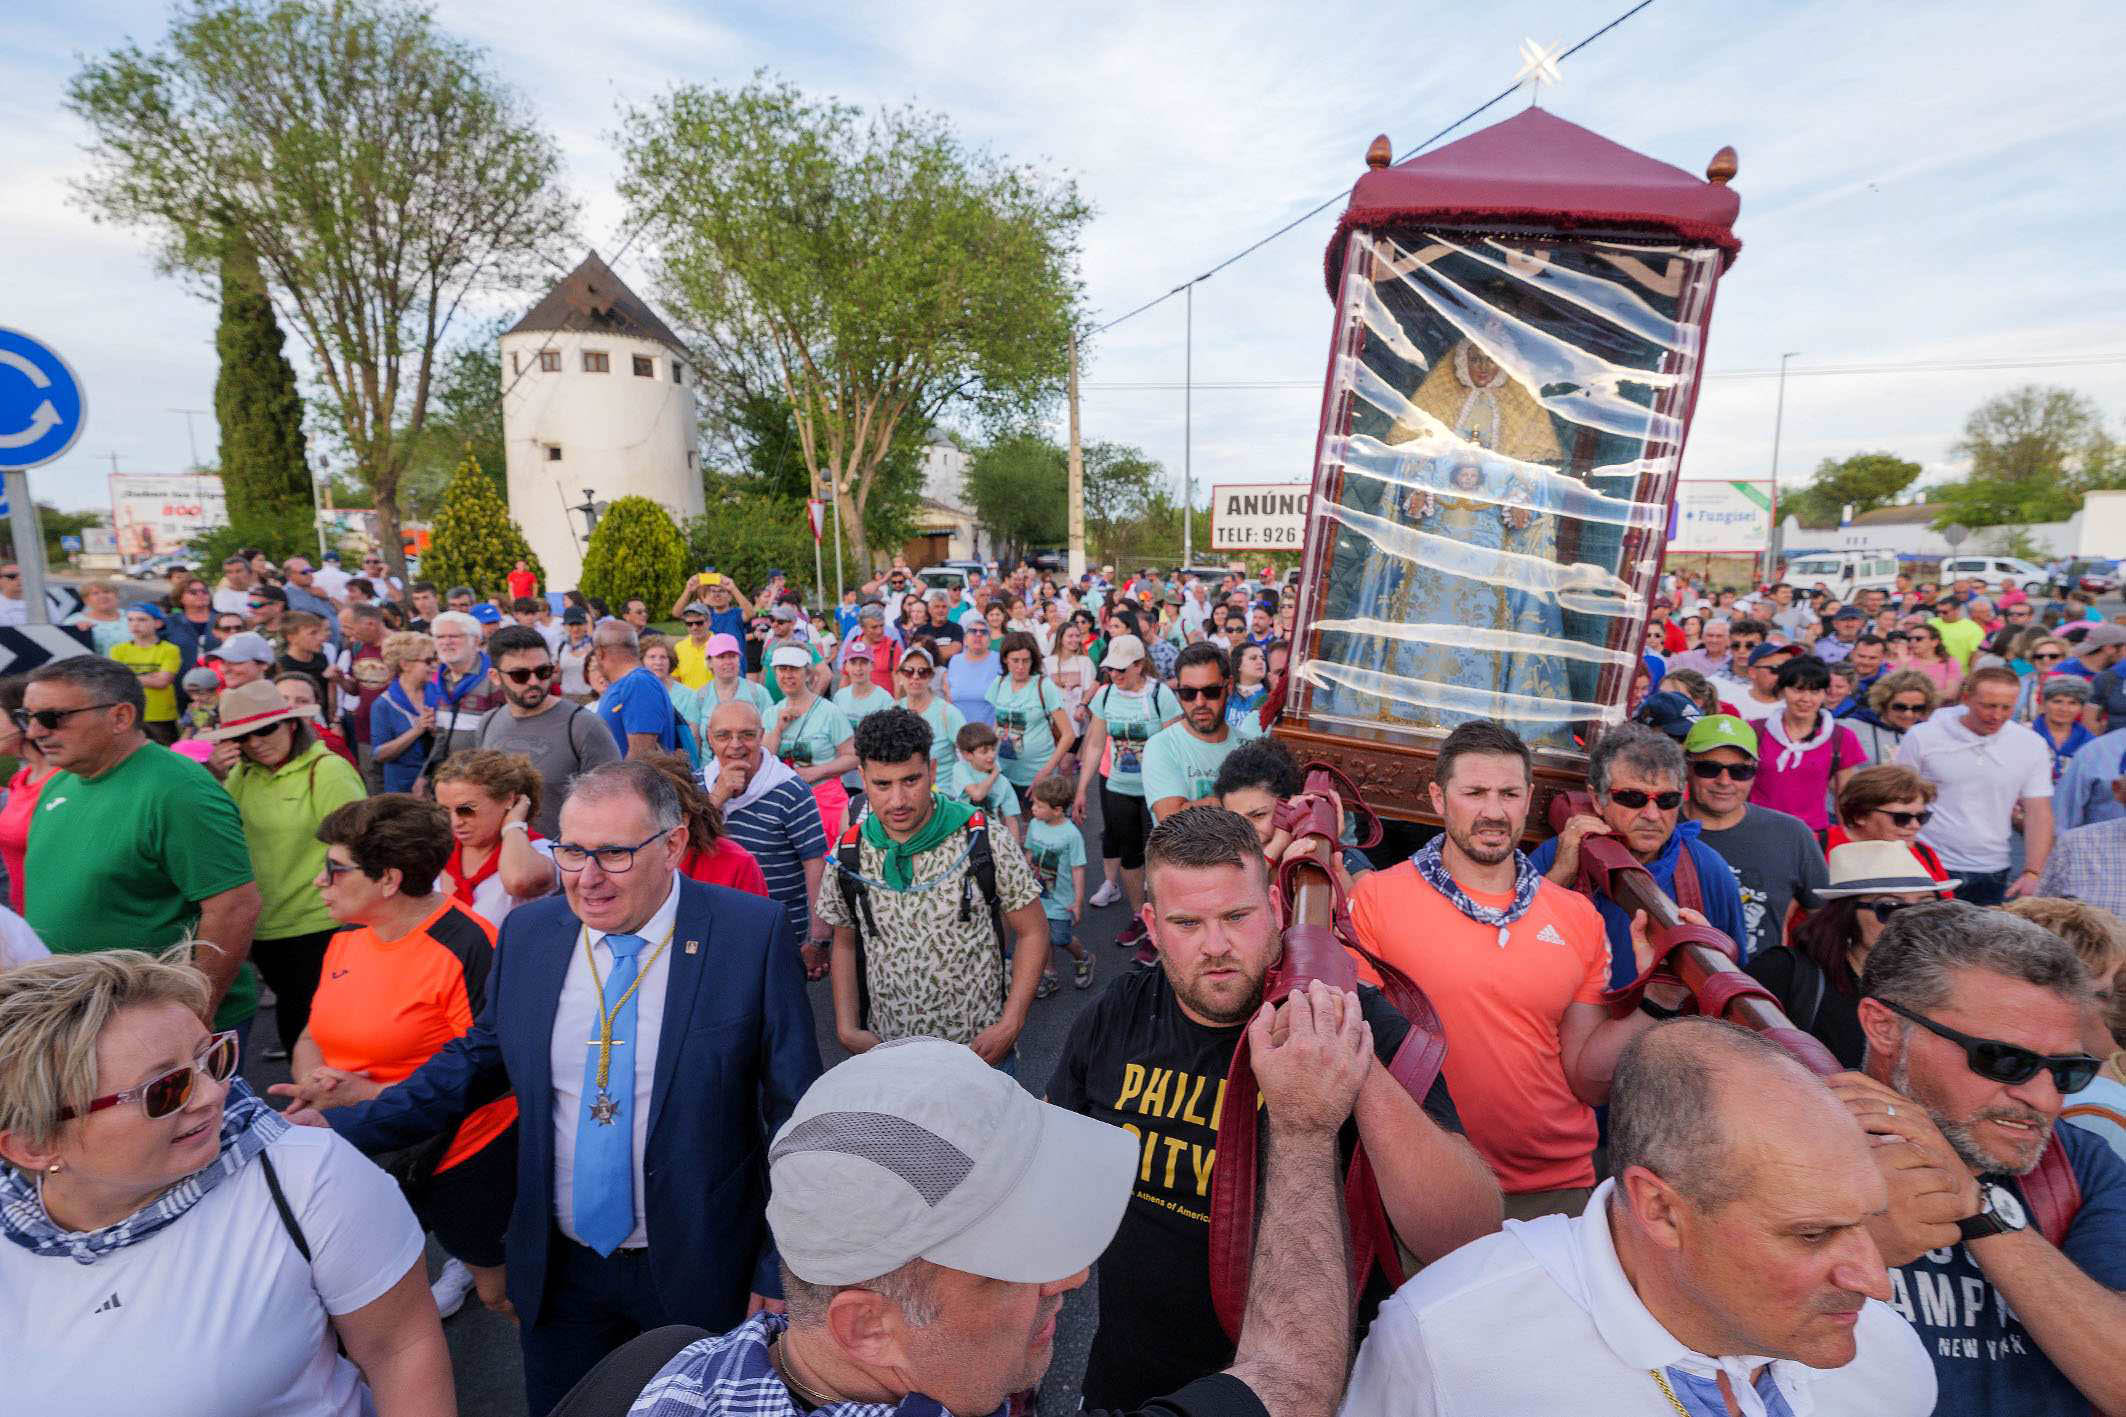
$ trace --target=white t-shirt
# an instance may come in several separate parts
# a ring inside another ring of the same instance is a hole
[[[313,584],[319,592],[331,600],[345,603],[348,584],[353,577],[346,571],[327,564],[316,569],[313,574]]]
[[[1650,1374],[1670,1367],[1700,1378],[1713,1376],[1721,1364],[1689,1349],[1668,1333],[1639,1300],[1617,1258],[1605,1208],[1615,1182],[1604,1181],[1579,1217],[1549,1216],[1527,1223],[1514,1221],[1429,1265],[1383,1304],[1359,1353],[1340,1417],[1517,1417],[1537,1413],[1659,1414],[1671,1409]],[[1773,1361],[1769,1373],[1793,1411],[1815,1417],[1923,1417],[1934,1409],[1938,1386],[1933,1364],[1913,1328],[1884,1303],[1867,1300],[1856,1330],[1857,1356],[1843,1367],[1821,1371],[1791,1360]],[[1749,1360],[1726,1359],[1737,1394],[1750,1385]]]
[[[232,588],[218,582],[212,593],[213,610],[217,614],[233,614],[245,616],[248,621],[250,611],[249,602],[250,590]]]
[[[7,1411],[89,1417],[360,1417],[372,1410],[358,1369],[338,1353],[328,1317],[357,1311],[389,1291],[423,1256],[423,1234],[394,1181],[335,1133],[296,1126],[267,1148],[314,1258],[306,1264],[281,1222],[257,1159],[157,1234],[86,1265],[0,1241],[0,1386]]]
[[[1783,710],[1784,700],[1775,697],[1770,703],[1758,702],[1745,688],[1737,697],[1724,699],[1735,706],[1738,715],[1748,722],[1754,724],[1763,722]]]
[[[2019,799],[2052,798],[2051,753],[2034,729],[2010,721],[1992,735],[1975,735],[1964,726],[1964,708],[1945,709],[1906,733],[1894,761],[1914,769],[1937,788],[1933,817],[1919,838],[1933,848],[1953,874],[1959,871],[1992,872],[2006,869],[2010,860],[2011,811]]]
[[[541,896],[516,897],[509,894],[497,869],[473,887],[473,902],[468,908],[499,929],[504,920],[513,909]],[[553,843],[544,837],[530,841],[532,848],[551,861]],[[437,878],[433,890],[450,895],[455,886],[447,872]],[[558,888],[559,879],[556,875],[554,887]],[[551,890],[540,894],[551,894]]]
[[[48,957],[49,951],[31,926],[19,914],[0,906],[0,969],[18,966]]]

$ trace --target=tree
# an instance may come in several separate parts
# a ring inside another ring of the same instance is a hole
[[[768,495],[728,480],[708,488],[704,513],[690,520],[686,527],[686,566],[693,571],[712,566],[749,589],[764,584],[769,569],[782,569],[796,585],[808,582],[812,574],[814,546],[803,500]],[[861,583],[851,549],[844,545],[843,584],[852,586]],[[822,548],[827,586],[834,584],[831,540]]]
[[[966,472],[966,495],[972,511],[1007,551],[998,560],[1007,565],[1032,548],[1062,544],[1068,537],[1068,471],[1066,450],[1036,433],[1015,433],[975,450]]]
[[[1887,452],[1868,452],[1820,462],[1808,486],[1787,500],[1786,509],[1806,527],[1835,527],[1841,525],[1844,507],[1851,506],[1854,516],[1890,504],[1916,480],[1923,470],[1921,464],[1907,461]]]
[[[746,389],[728,381],[717,381],[726,392],[721,404],[720,437],[727,445],[723,452],[737,465],[735,474],[764,495],[801,503],[812,494],[812,478],[804,458],[793,409],[782,393]],[[909,535],[923,487],[923,450],[929,436],[914,423],[903,423],[889,449],[864,510],[865,537],[870,544],[898,544]],[[706,497],[714,499],[724,478],[712,471],[704,471]]]
[[[1933,499],[1942,506],[1934,525],[1960,524],[1972,527],[2064,521],[2080,508],[2085,491],[2126,484],[2126,457],[2104,428],[2101,413],[2091,399],[2067,389],[2026,385],[1987,401],[1968,417],[1962,439],[1951,452],[1970,461],[1971,471],[1963,480],[1939,488]]]
[[[1061,387],[1078,294],[1075,243],[1090,212],[1071,185],[966,148],[942,117],[907,108],[863,112],[758,76],[737,91],[686,86],[626,116],[622,192],[632,216],[660,239],[668,305],[713,348],[727,351],[790,402],[812,488],[835,487],[838,514],[863,566],[872,564],[867,510],[903,423],[926,429],[954,409],[989,420],[1036,411]]]
[[[481,325],[465,342],[441,356],[429,419],[418,436],[406,436],[411,447],[400,487],[401,512],[417,520],[432,517],[457,466],[468,455],[478,462],[501,496],[507,499],[505,431],[500,392],[504,384],[498,342],[501,320]]]
[[[215,341],[219,363],[214,402],[220,437],[221,480],[231,519],[308,526],[314,521],[315,505],[303,431],[304,405],[294,369],[284,354],[285,338],[274,312],[257,252],[239,228],[225,232],[220,259],[221,314]]]
[[[610,607],[623,607],[628,598],[638,596],[660,612],[676,599],[689,573],[685,540],[667,512],[653,500],[640,496],[624,496],[612,502],[590,535],[585,551],[579,586],[585,595],[603,599]]]
[[[150,233],[165,267],[197,277],[219,255],[225,233],[241,237],[257,251],[277,313],[302,339],[363,481],[374,491],[383,553],[394,571],[403,571],[398,494],[412,446],[427,424],[438,348],[465,298],[477,291],[527,286],[572,226],[574,207],[557,189],[560,154],[521,99],[494,77],[482,52],[439,31],[428,11],[401,0],[180,0],[171,32],[155,51],[128,44],[87,65],[69,84],[68,106],[91,126],[93,169],[75,189],[91,212]]]
[[[544,585],[546,573],[491,482],[474,459],[468,456],[461,462],[446,489],[431,528],[431,544],[422,561],[422,577],[440,586],[467,585],[483,596],[499,593],[506,587],[506,576],[521,558]]]

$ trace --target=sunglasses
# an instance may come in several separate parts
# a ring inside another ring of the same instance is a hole
[[[1925,826],[1932,818],[1934,814],[1933,809],[1923,809],[1914,812],[1898,811],[1877,807],[1876,811],[1887,818],[1899,829],[1914,825]]]
[[[1858,909],[1872,913],[1881,922],[1886,922],[1898,912],[1922,903],[1915,901],[1891,899],[1858,902]]]
[[[1716,779],[1724,774],[1737,782],[1750,782],[1757,776],[1759,769],[1756,763],[1725,763],[1703,760],[1691,762],[1691,772],[1699,779],[1709,781]],[[1620,793],[1612,793],[1612,797],[1621,800]]]
[[[357,872],[367,875],[366,871],[357,864],[344,864],[331,859],[328,855],[323,864],[323,870],[329,884],[336,883],[340,876]]]
[[[1915,714],[1925,711],[1927,705],[1923,702],[1905,702],[1893,701],[1886,705],[1886,711],[1896,713],[1906,713]]]
[[[513,683],[521,685],[550,678],[555,668],[550,663],[536,666],[501,671],[502,675]]]
[[[901,671],[905,677],[913,679],[928,679],[932,677],[933,672],[930,668],[904,667]]]
[[[1609,800],[1633,810],[1644,809],[1650,802],[1663,811],[1674,810],[1682,803],[1684,793],[1674,790],[1653,794],[1637,789],[1613,789],[1608,792]]]
[[[2031,655],[2033,662],[2038,663],[2057,662],[2065,657],[2059,652],[2041,652]]]
[[[1963,1048],[1969,1068],[1982,1078],[2011,1085],[2026,1082],[2042,1070],[2049,1071],[2057,1090],[2065,1094],[2079,1092],[2093,1080],[2102,1065],[2101,1060],[2085,1054],[2043,1055],[2018,1045],[1966,1035],[1890,1001],[1877,999],[1886,1009]]]
[[[102,702],[63,710],[45,709],[33,711],[18,709],[12,711],[10,717],[18,730],[27,731],[32,723],[48,732],[57,731],[65,720],[78,713],[117,706],[112,702]]]
[[[227,740],[240,744],[258,739],[270,734],[280,727],[286,720],[278,722],[233,735]]]
[[[141,1101],[148,1119],[160,1119],[172,1115],[187,1103],[198,1075],[203,1073],[216,1084],[230,1080],[236,1069],[239,1051],[237,1032],[227,1031],[211,1035],[192,1063],[180,1065],[133,1088],[95,1098],[80,1109],[66,1108],[59,1113],[62,1120],[85,1116],[135,1100]]]
[[[1227,686],[1222,684],[1203,686],[1193,686],[1175,685],[1174,692],[1178,700],[1184,703],[1193,702],[1200,698],[1222,699],[1227,691]]]

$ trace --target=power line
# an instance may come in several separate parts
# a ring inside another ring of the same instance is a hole
[[[1973,372],[2065,368],[2126,364],[2126,351],[2085,354],[2012,358],[1833,364],[1789,367],[1788,378],[1870,376],[1925,372]],[[1237,380],[1233,381],[1194,381],[1191,387],[1197,390],[1251,391],[1304,390],[1319,392],[1320,380]],[[1087,391],[1174,391],[1184,387],[1179,381],[1133,381],[1086,382],[1080,387]],[[1707,382],[1770,379],[1780,377],[1777,367],[1707,372],[1703,377]]]
[[[1355,187],[1354,183],[1193,278],[1094,328],[1090,333],[1096,336],[1155,307],[1192,286],[1201,283],[1295,229],[1349,196]],[[1412,160],[1430,146],[1518,91],[1522,84],[1516,82],[1413,147],[1397,165]],[[1640,0],[1635,4],[1558,55],[1560,61],[1571,56],[1652,4],[1654,0]]]

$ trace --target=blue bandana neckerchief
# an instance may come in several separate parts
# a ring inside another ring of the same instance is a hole
[[[1420,876],[1465,916],[1478,923],[1497,927],[1498,945],[1503,949],[1508,941],[1511,924],[1525,914],[1533,904],[1541,878],[1525,853],[1516,848],[1514,852],[1516,875],[1512,901],[1505,909],[1479,905],[1461,888],[1444,865],[1442,850],[1443,835],[1427,843],[1412,859]]]
[[[42,1198],[41,1179],[11,1167],[0,1169],[0,1235],[43,1257],[66,1257],[85,1265],[149,1237],[171,1224],[222,1182],[238,1173],[273,1140],[292,1125],[260,1099],[242,1079],[232,1079],[224,1106],[217,1159],[169,1189],[149,1205],[113,1225],[89,1232],[66,1231],[48,1216]]]

